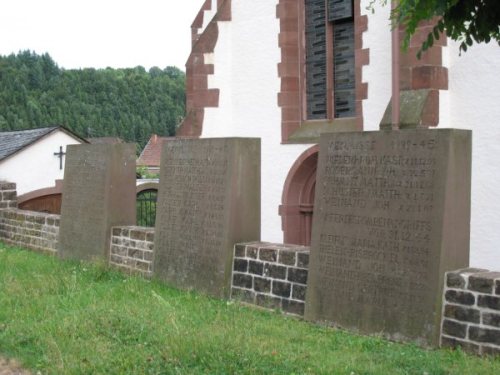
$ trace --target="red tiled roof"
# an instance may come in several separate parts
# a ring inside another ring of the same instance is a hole
[[[153,134],[141,153],[137,161],[137,166],[159,167],[161,158],[161,152],[164,142],[175,139],[175,137],[161,137]]]

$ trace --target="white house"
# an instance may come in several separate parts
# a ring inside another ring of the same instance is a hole
[[[473,172],[472,181],[471,266],[500,269],[500,232],[498,228],[500,220],[500,163],[494,161],[500,150],[500,49],[496,44],[475,46],[460,56],[457,43],[441,38],[419,61],[415,56],[419,46],[432,28],[432,23],[422,24],[411,42],[409,52],[401,55],[398,69],[391,70],[392,61],[391,30],[389,24],[390,6],[376,7],[374,15],[368,10],[369,0],[206,0],[192,25],[192,52],[186,64],[187,80],[187,115],[177,134],[181,136],[206,137],[260,137],[262,141],[262,240],[267,241],[307,244],[310,239],[310,222],[313,208],[318,136],[320,132],[378,130],[388,121],[383,119],[391,98],[391,77],[399,78],[401,94],[409,108],[420,108],[416,117],[402,119],[402,127],[453,127],[473,130]]]
[[[65,150],[67,145],[88,143],[64,127],[47,127],[38,129],[4,132],[0,132],[0,180],[15,182],[17,186],[17,191],[20,196],[33,191],[55,186],[57,180],[63,179],[64,173]]]

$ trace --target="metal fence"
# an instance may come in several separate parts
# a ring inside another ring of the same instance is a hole
[[[149,189],[141,191],[137,195],[137,225],[147,227],[154,227],[155,225],[156,212],[157,198],[157,193],[158,193],[156,189]]]

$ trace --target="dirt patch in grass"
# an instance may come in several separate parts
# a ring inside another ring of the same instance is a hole
[[[29,371],[22,369],[18,363],[12,360],[10,360],[0,357],[0,375],[32,375]]]

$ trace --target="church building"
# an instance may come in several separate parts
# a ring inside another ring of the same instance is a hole
[[[64,175],[64,167],[66,145],[88,143],[86,141],[64,127],[55,126],[50,127],[16,131],[0,132],[0,181],[8,181],[17,183],[18,202],[20,208],[57,213],[60,207],[62,186],[60,182]]]
[[[192,50],[186,64],[187,82],[187,115],[177,132],[177,136],[198,137],[258,137],[262,139],[261,236],[263,241],[280,242],[306,245],[310,243],[320,132],[375,131],[391,127],[391,82],[398,82],[401,113],[400,129],[428,127],[473,129],[471,245],[470,266],[500,269],[499,243],[500,231],[496,230],[500,221],[500,163],[493,161],[500,153],[500,75],[497,70],[500,63],[500,48],[497,44],[477,45],[460,54],[457,43],[442,37],[418,60],[416,55],[422,43],[434,26],[432,22],[421,24],[411,42],[407,52],[401,52],[391,43],[392,33],[389,19],[390,5],[380,6],[377,2],[372,13],[369,0],[206,0],[192,24]]]

